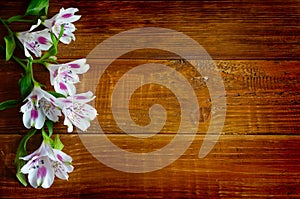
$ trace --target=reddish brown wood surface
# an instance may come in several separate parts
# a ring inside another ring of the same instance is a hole
[[[0,198],[52,198],[56,197],[67,198],[143,198],[147,197],[164,198],[300,198],[300,155],[299,151],[300,147],[300,39],[300,1],[173,1],[125,1],[50,1],[49,17],[53,15],[62,7],[78,7],[82,17],[76,24],[76,41],[68,45],[60,44],[58,56],[60,63],[87,56],[93,48],[106,39],[125,30],[143,27],[160,27],[173,29],[188,35],[204,47],[211,56],[219,70],[225,86],[227,101],[227,110],[225,124],[219,140],[207,157],[199,159],[198,153],[209,124],[211,112],[211,105],[209,101],[209,93],[204,80],[183,58],[170,52],[144,49],[127,53],[115,61],[107,70],[100,82],[95,78],[85,82],[84,89],[88,89],[92,84],[97,86],[95,106],[99,114],[97,120],[111,141],[121,148],[135,152],[150,152],[167,144],[175,137],[179,123],[179,118],[176,114],[180,109],[176,98],[169,90],[153,85],[146,85],[134,93],[129,106],[132,118],[137,124],[144,125],[149,123],[148,110],[153,103],[161,103],[166,109],[169,116],[166,124],[159,134],[147,139],[137,139],[124,134],[115,122],[111,111],[110,98],[116,82],[130,69],[145,63],[158,63],[165,64],[183,74],[195,91],[200,107],[200,123],[196,137],[189,149],[175,162],[161,170],[141,174],[125,173],[108,167],[93,157],[84,146],[76,133],[67,134],[62,122],[55,126],[55,132],[60,134],[65,146],[64,150],[73,157],[74,171],[67,182],[57,179],[50,189],[23,187],[16,179],[13,161],[18,143],[27,130],[23,126],[19,107],[0,112]],[[1,57],[0,64],[0,101],[20,97],[17,82],[22,72],[21,68],[13,62],[7,62]],[[23,13],[28,2],[11,1],[0,3],[0,16],[4,18]],[[46,83],[47,88],[51,88],[47,71],[41,66],[34,66],[36,80]],[[41,137],[37,135],[30,143],[30,152],[39,146]],[[86,135],[97,140],[99,129],[92,127]],[[14,30],[21,30],[27,26],[19,25]],[[97,146],[95,150],[106,150],[101,146]],[[7,34],[1,26],[1,35]]]

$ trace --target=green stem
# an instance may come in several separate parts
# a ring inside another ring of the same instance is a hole
[[[3,20],[0,16],[0,20],[2,23],[6,28],[9,33],[9,34],[13,34],[13,32],[9,27],[5,20]]]
[[[37,60],[32,60],[32,63],[39,64],[44,64],[43,60],[39,59]]]
[[[36,21],[37,17],[36,17],[33,19],[24,19],[25,16],[23,15],[18,15],[11,17],[8,19],[4,21],[8,24],[15,22],[21,22],[30,23],[34,23]]]
[[[44,64],[43,60],[40,59],[36,60],[32,59],[32,63],[37,64]],[[20,59],[19,57],[19,60],[24,62],[28,62],[28,59]]]
[[[32,61],[35,61],[30,58],[28,59],[22,59],[15,57],[17,56],[12,56],[15,61],[21,65],[27,74],[29,73],[32,81],[35,86],[43,86],[42,84],[35,80],[33,73],[33,64],[34,62]],[[23,62],[21,61],[26,61],[27,63],[27,67]]]
[[[29,68],[29,70],[31,77],[32,81],[34,84],[35,86],[37,81],[34,79],[33,73],[32,60],[30,60],[28,64]]]
[[[13,55],[12,57],[17,63],[21,65],[24,70],[27,71],[27,66],[22,62],[28,62],[28,60],[26,59],[21,59]],[[0,46],[0,51],[3,53],[5,53],[4,47],[1,45]]]
[[[25,19],[18,19],[16,20],[11,21],[8,23],[17,22],[22,22],[31,23],[35,22],[35,20]]]
[[[27,70],[27,66],[21,61],[22,60],[13,55],[12,58],[18,63],[22,66],[25,71]]]
[[[25,176],[22,172],[21,174],[21,169],[25,163],[25,161],[20,159],[20,157],[22,157],[26,156],[26,149],[27,141],[36,133],[36,129],[31,129],[21,140],[18,147],[16,154],[16,155],[14,162],[15,166],[16,164],[17,170],[16,176],[19,181],[25,186],[27,186],[27,184]]]
[[[35,80],[34,76],[33,75],[33,60],[31,59],[30,58],[28,64],[29,68],[28,66],[29,71],[28,72],[30,73],[32,82],[33,82],[34,86],[36,86],[40,87],[44,86],[44,85]]]
[[[33,75],[33,63],[35,63],[44,64],[44,63],[38,60],[33,60],[29,58],[30,59],[21,59],[15,56],[12,56],[13,59],[22,66],[25,71],[25,72],[30,74],[31,78],[32,81],[35,86],[43,86],[42,84],[35,80],[34,76]],[[26,62],[28,63],[27,66],[22,62]]]

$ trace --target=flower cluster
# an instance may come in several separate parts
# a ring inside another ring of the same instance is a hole
[[[17,33],[18,38],[24,47],[25,57],[31,57],[29,51],[37,57],[41,57],[42,51],[49,50],[53,43],[51,36],[52,32],[61,42],[65,44],[69,44],[73,40],[75,40],[75,37],[73,33],[76,29],[72,22],[79,20],[81,16],[74,14],[79,10],[76,8],[69,8],[67,9],[61,8],[60,12],[56,15],[49,19],[44,21],[43,23],[46,28],[44,30],[32,32],[42,23],[40,19],[38,20],[37,24],[32,26],[28,31]],[[61,31],[64,34],[60,35]]]
[[[4,38],[6,46],[5,51],[7,61],[13,59],[22,66],[25,72],[22,76],[19,83],[22,100],[10,100],[0,103],[0,110],[6,109],[23,101],[24,103],[19,110],[23,113],[23,124],[29,130],[28,134],[24,136],[19,145],[15,162],[17,169],[17,177],[22,184],[26,186],[27,184],[24,174],[28,174],[28,182],[35,188],[40,186],[44,188],[49,188],[53,183],[55,176],[64,180],[68,180],[68,173],[73,172],[72,158],[68,155],[61,151],[64,147],[57,135],[54,141],[51,137],[53,132],[53,123],[58,122],[60,117],[64,117],[64,123],[67,127],[67,132],[73,132],[74,126],[83,131],[88,129],[91,121],[95,119],[97,115],[97,111],[88,103],[95,98],[92,92],[78,93],[77,94],[75,84],[80,82],[79,75],[87,72],[90,67],[86,59],[80,59],[67,63],[59,64],[56,57],[59,42],[65,44],[69,44],[76,39],[74,33],[76,29],[73,23],[80,19],[81,16],[75,14],[79,10],[76,8],[61,8],[58,14],[49,19],[46,19],[47,11],[49,4],[48,0],[32,0],[30,3],[24,16],[32,15],[36,16],[35,23],[28,31],[15,33],[10,29],[9,24],[16,21],[21,22],[27,22],[31,20],[23,19],[20,15],[12,17],[7,20],[0,19],[0,20],[7,29],[9,34]],[[46,91],[43,85],[34,79],[33,70],[33,64],[41,64],[45,66],[49,72],[50,76],[50,82],[55,91]],[[43,137],[43,141],[39,149],[31,154],[27,155],[26,150],[26,144],[29,138],[35,134],[37,130],[41,130]],[[16,47],[18,42],[26,58],[22,59],[15,56],[14,53]],[[5,49],[1,46],[0,50]]]
[[[29,96],[24,100],[28,101],[21,107],[21,111],[23,114],[23,122],[25,127],[29,129],[33,127],[37,129],[41,129],[44,125],[46,119],[55,122],[59,121],[59,116],[62,116],[61,112],[63,112],[65,119],[64,124],[68,126],[68,132],[73,132],[73,125],[74,125],[83,131],[86,131],[89,126],[91,121],[96,118],[97,112],[93,107],[85,103],[92,101],[95,97],[90,91],[85,93],[71,95],[64,98],[56,98],[41,88],[37,86],[35,86]]]
[[[21,172],[28,175],[28,179],[31,185],[35,188],[41,186],[44,188],[48,188],[52,185],[55,176],[63,180],[68,180],[68,173],[73,172],[73,166],[71,165],[72,159],[71,157],[60,150],[54,149],[50,144],[45,141],[43,141],[40,147],[36,151],[29,155],[21,158],[22,160],[29,161],[21,168]]]

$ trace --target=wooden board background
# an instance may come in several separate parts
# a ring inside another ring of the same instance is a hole
[[[140,50],[129,53],[121,57],[107,70],[97,91],[96,107],[99,113],[98,119],[107,135],[115,144],[129,151],[141,152],[157,149],[166,144],[173,138],[178,128],[178,118],[170,113],[179,109],[177,100],[168,90],[153,86],[147,86],[133,94],[130,106],[132,117],[138,124],[144,125],[149,122],[147,106],[154,102],[165,105],[170,115],[167,124],[158,135],[141,142],[133,139],[120,131],[113,119],[108,101],[116,81],[132,67],[145,63],[162,63],[174,68],[186,76],[196,92],[201,109],[200,123],[197,135],[189,149],[176,161],[167,167],[154,172],[139,174],[126,173],[109,168],[94,158],[86,149],[76,133],[68,134],[62,123],[56,125],[55,132],[60,134],[65,147],[65,151],[72,156],[75,169],[68,182],[57,179],[50,189],[34,189],[30,187],[25,188],[16,181],[13,161],[18,143],[26,131],[21,120],[20,107],[0,112],[0,198],[52,198],[56,197],[67,198],[143,198],[147,197],[164,198],[300,198],[300,192],[300,92],[300,1],[293,0],[253,1],[162,1],[75,1],[50,1],[49,16],[53,16],[60,8],[77,7],[82,17],[76,24],[76,41],[67,46],[62,44],[59,47],[59,61],[64,62],[84,57],[100,42],[122,31],[140,27],[160,27],[173,29],[189,36],[201,44],[213,58],[222,76],[227,94],[227,114],[224,128],[217,144],[207,157],[199,160],[198,153],[209,122],[209,117],[211,113],[207,88],[201,78],[193,78],[195,74],[186,61],[171,53],[153,50]],[[2,57],[0,63],[0,101],[19,97],[17,82],[22,71],[20,67],[13,62],[6,63]],[[0,16],[4,18],[24,13],[28,1],[0,2]],[[40,66],[35,66],[35,78],[50,87],[47,71]],[[37,135],[31,142],[29,150],[34,150],[39,144],[41,137]],[[22,30],[26,26],[18,25],[14,30]],[[1,25],[1,36],[7,33]],[[102,136],[87,133],[86,136]],[[98,84],[98,80],[90,81]],[[106,150],[99,146],[99,150]],[[98,129],[93,129],[96,134]]]

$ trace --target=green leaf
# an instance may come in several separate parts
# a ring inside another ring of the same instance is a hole
[[[7,20],[8,23],[13,23],[11,22],[17,21],[23,18],[23,16],[21,15],[17,15],[12,17],[11,17],[8,19]]]
[[[60,93],[58,93],[54,91],[48,91],[48,93],[49,93],[55,97],[56,98],[66,98],[66,96]]]
[[[57,134],[53,143],[53,148],[56,149],[61,150],[65,147],[64,146],[60,139],[58,135]]]
[[[25,186],[27,186],[27,184],[25,176],[22,172],[21,174],[21,168],[25,165],[25,161],[20,159],[20,157],[22,157],[26,156],[26,145],[28,140],[35,134],[36,130],[37,129],[31,129],[22,139],[19,144],[16,155],[14,162],[17,168],[17,171],[16,176],[19,181]]]
[[[53,133],[53,122],[49,120],[47,120],[46,123],[46,125],[48,129],[49,133],[49,137],[51,137]]]
[[[18,170],[16,174],[17,179],[20,181],[23,186],[27,186],[27,183],[25,175],[19,171],[26,162],[24,160],[20,160],[20,163],[22,161],[23,163],[24,161],[24,163],[20,164],[20,166],[16,166],[21,168],[19,169]]]
[[[25,14],[26,16],[31,15],[37,15],[41,16],[43,15],[47,15],[49,6],[49,0],[31,0],[31,1],[27,9]]]
[[[4,101],[0,103],[0,110],[5,110],[5,109],[14,107],[16,105],[22,101],[20,100],[6,100],[8,101]]]
[[[10,34],[10,35],[4,37],[5,42],[6,46],[6,61],[8,61],[12,56],[16,46],[15,40],[13,35]]]
[[[23,99],[27,97],[29,95],[33,88],[33,84],[32,80],[31,75],[32,74],[28,73],[27,74],[22,76],[19,81],[19,84],[21,95]]]

